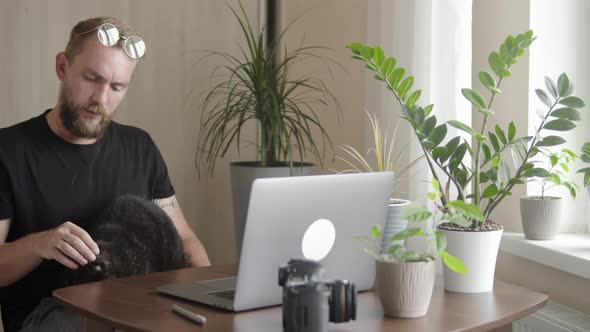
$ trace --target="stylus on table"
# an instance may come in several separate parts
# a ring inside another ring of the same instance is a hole
[[[178,305],[174,304],[172,306],[172,311],[178,314],[183,317],[188,319],[200,325],[205,325],[207,319],[203,316],[195,313]]]

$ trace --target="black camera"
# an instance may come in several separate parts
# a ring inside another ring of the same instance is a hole
[[[357,302],[355,285],[345,280],[326,281],[322,280],[324,270],[319,262],[303,259],[291,259],[288,264],[279,267],[279,285],[283,287],[283,325],[284,331],[315,331],[327,331],[328,322],[338,323],[356,320]]]

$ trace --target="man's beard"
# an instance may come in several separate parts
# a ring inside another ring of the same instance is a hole
[[[62,93],[62,102],[60,106],[61,110],[60,115],[61,120],[65,128],[74,135],[81,138],[96,139],[101,138],[108,126],[111,120],[111,118],[104,107],[96,104],[76,105],[71,101],[69,93],[65,86],[64,87]],[[81,116],[84,111],[88,111],[102,116],[99,122],[95,124],[91,124],[85,121]]]

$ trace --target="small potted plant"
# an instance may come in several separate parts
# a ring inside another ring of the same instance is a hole
[[[317,111],[332,102],[340,112],[340,104],[325,83],[320,79],[306,74],[294,75],[292,69],[295,63],[303,61],[320,61],[328,71],[330,64],[337,64],[332,60],[317,53],[327,48],[316,46],[305,46],[288,51],[283,38],[289,26],[275,37],[265,40],[265,29],[256,34],[242,5],[238,0],[239,11],[229,6],[241,28],[246,45],[238,55],[215,51],[209,52],[225,61],[213,70],[215,77],[221,76],[222,80],[211,87],[204,99],[196,158],[196,164],[199,175],[204,167],[213,173],[217,159],[225,156],[233,145],[239,153],[242,144],[252,145],[252,141],[244,140],[245,128],[252,123],[257,125],[259,139],[256,143],[257,160],[232,162],[230,166],[236,245],[239,253],[241,246],[252,182],[257,178],[315,174],[315,165],[305,161],[306,153],[311,154],[321,165],[327,146],[331,151],[332,143],[327,132],[320,122]]]
[[[394,155],[394,148],[396,144],[397,123],[394,127],[394,131],[387,130],[384,132],[377,116],[366,112],[371,125],[373,137],[373,145],[364,155],[350,145],[338,146],[339,150],[344,151],[345,157],[337,156],[337,159],[341,160],[350,167],[340,173],[383,172],[394,172],[396,176],[395,183],[392,184],[392,194],[396,192],[397,182],[404,180],[404,175],[413,167],[418,164],[424,157],[419,157],[408,165],[402,168],[398,164],[401,153]],[[391,237],[407,228],[407,220],[402,218],[402,212],[411,202],[405,199],[392,197],[389,201],[388,207],[387,218],[384,222],[382,241],[380,252],[385,254],[391,246],[397,244],[402,241],[391,242]],[[406,147],[410,142],[405,142]]]
[[[546,168],[542,167],[537,163],[535,168],[528,170],[524,177],[529,177],[529,181],[538,182],[541,188],[541,195],[537,196],[525,196],[520,198],[521,218],[525,238],[533,240],[552,240],[558,234],[561,222],[562,198],[554,196],[547,196],[546,191],[554,187],[562,186],[567,188],[574,199],[576,198],[576,192],[580,189],[578,185],[567,180],[570,164],[577,160],[579,156],[569,149],[564,149],[560,152],[553,152],[545,148],[539,148],[540,154],[547,163]]]
[[[589,196],[590,194],[590,167],[586,167],[581,169],[576,173],[582,173],[584,178],[583,179],[583,184],[586,188],[588,192]],[[582,152],[581,157],[582,161],[586,163],[590,163],[590,142],[587,142],[582,145],[581,152]]]
[[[372,248],[364,248],[365,251],[376,259],[376,290],[379,296],[385,315],[390,317],[411,318],[423,317],[427,313],[432,295],[435,277],[435,258],[441,257],[446,267],[458,273],[463,274],[467,273],[467,268],[463,262],[445,250],[447,243],[444,233],[433,226],[436,215],[432,222],[426,222],[425,227],[410,227],[405,230],[394,235],[390,241],[402,241],[415,236],[424,236],[426,240],[426,249],[422,252],[407,249],[403,244],[397,244],[390,247],[387,252],[383,253],[379,251],[384,235],[379,225],[375,225],[371,230],[371,236],[365,237],[357,237],[357,239],[372,244]],[[428,209],[419,203],[413,202],[404,209],[402,214],[404,219],[415,223],[429,220],[434,215]],[[434,181],[436,193],[428,193],[432,197],[436,197],[441,194],[438,182]],[[466,203],[460,202],[451,202],[461,205]]]
[[[507,196],[511,195],[513,186],[525,183],[526,177],[535,166],[529,159],[538,153],[540,147],[555,146],[566,142],[562,137],[555,135],[541,136],[547,131],[567,131],[575,128],[574,122],[580,119],[578,109],[585,105],[580,98],[572,96],[573,88],[566,74],[560,76],[557,84],[548,85],[549,92],[554,98],[550,99],[545,91],[538,89],[536,94],[547,105],[549,118],[540,125],[533,136],[518,136],[515,123],[510,123],[507,129],[489,123],[493,118],[492,106],[497,96],[502,93],[500,88],[503,80],[512,75],[510,69],[526,51],[535,39],[531,30],[516,36],[508,36],[498,49],[490,53],[488,60],[492,74],[486,70],[479,73],[479,79],[489,96],[487,100],[475,89],[465,88],[460,91],[482,118],[482,128],[477,130],[459,120],[451,120],[445,123],[438,123],[433,105],[421,106],[417,103],[421,95],[421,90],[411,91],[415,78],[406,75],[406,69],[397,65],[395,57],[386,57],[380,46],[372,47],[356,42],[349,45],[355,59],[363,61],[376,79],[383,82],[402,107],[402,116],[413,129],[434,178],[444,186],[437,206],[450,220],[437,226],[444,231],[448,240],[448,249],[464,262],[469,270],[469,275],[460,275],[444,268],[445,289],[459,292],[487,292],[493,289],[495,265],[503,227],[491,219],[494,211]],[[456,195],[455,201],[470,203],[463,216],[455,214],[449,203],[452,195]],[[459,136],[446,139],[447,124],[472,136],[470,141]],[[506,153],[511,151],[517,156],[511,168]],[[483,218],[477,218],[478,211],[483,211]],[[466,161],[466,156],[470,156],[470,161]]]

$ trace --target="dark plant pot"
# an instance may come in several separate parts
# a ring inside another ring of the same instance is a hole
[[[244,232],[252,184],[255,179],[262,178],[315,175],[315,165],[311,163],[294,162],[291,166],[288,162],[276,162],[267,167],[263,167],[260,161],[248,161],[246,162],[235,162],[230,164],[230,177],[232,189],[232,200],[234,219],[234,232],[237,255],[238,259],[240,257],[242,241]]]

